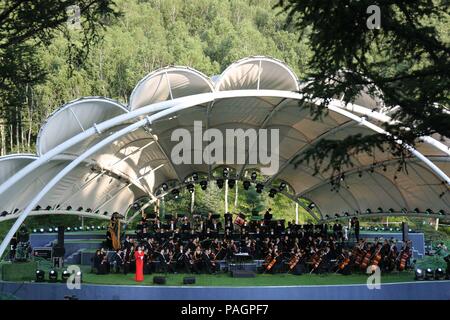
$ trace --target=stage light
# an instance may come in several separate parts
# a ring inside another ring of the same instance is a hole
[[[315,208],[316,206],[314,202],[312,202],[308,205],[308,209],[310,209],[310,210]]]
[[[37,205],[39,206],[35,206],[37,207],[33,210],[35,211],[37,211],[41,210],[41,206]]]
[[[427,268],[425,272],[425,279],[428,280],[433,280],[434,278],[434,273],[432,269],[431,268]]]
[[[429,214],[433,214],[433,212],[429,207],[427,210],[426,208],[426,213]]]
[[[390,213],[394,213],[396,211],[392,208],[390,208],[389,211]]]
[[[217,179],[216,182],[219,189],[222,189],[224,185],[224,180],[222,179]]]
[[[67,227],[67,231],[71,231],[71,228],[69,227]]]
[[[226,168],[224,168],[223,171],[223,176],[224,178],[228,178],[229,174],[229,170]]]
[[[99,226],[97,226],[97,230],[101,230],[101,227]]]
[[[387,170],[387,166],[385,165],[383,165],[383,171],[386,172]]]
[[[422,269],[418,268],[415,271],[415,280],[420,281],[424,280],[424,273]]]
[[[179,194],[179,190],[177,189],[173,189],[171,193],[172,193],[172,195],[176,198],[178,198]]]
[[[230,187],[231,189],[234,188],[235,184],[235,179],[229,179],[228,182],[229,189]]]
[[[251,184],[250,181],[247,180],[243,182],[243,187],[245,190],[249,190]]]
[[[335,215],[336,218],[339,218],[340,216],[337,212]]]
[[[46,209],[47,211],[51,210],[51,206],[47,206]]]
[[[280,193],[282,191],[286,188],[287,184],[285,182],[281,182],[279,188]]]
[[[251,179],[252,181],[256,181],[257,177],[257,173],[256,172],[252,172],[251,175]]]
[[[49,271],[49,282],[56,282],[57,280],[57,271],[52,269],[52,270]]]
[[[371,214],[372,212],[370,208],[369,207],[366,211],[367,214]]]
[[[415,213],[419,213],[420,212],[419,208],[415,208],[414,211]]]
[[[40,230],[41,233],[44,233],[44,229],[42,227]]]
[[[439,215],[445,215],[445,211],[441,209],[440,211],[439,209],[439,213],[438,211]]]
[[[78,228],[76,227],[74,227],[74,231],[78,231]]]
[[[36,282],[44,282],[45,278],[45,272],[42,270],[36,270]]]
[[[328,214],[324,216],[326,217],[324,218],[329,219],[330,218]]]
[[[264,189],[264,185],[260,183],[259,182],[256,186],[256,192],[258,193],[262,193],[263,189]]]
[[[200,182],[200,185],[202,190],[206,190],[208,185],[208,181],[204,180]]]
[[[64,270],[62,273],[61,277],[61,281],[63,282],[67,282],[67,281],[70,277],[71,274],[70,274],[68,270]]]
[[[345,212],[344,214],[347,218],[349,216],[349,212]]]
[[[163,183],[161,186],[164,192],[165,190],[165,192],[168,191],[169,187],[167,183]]]
[[[33,229],[33,233],[37,233],[37,229]]]
[[[93,230],[95,230],[95,226],[92,225],[91,228]]]
[[[66,210],[68,211],[72,210],[72,207],[71,206],[67,206]]]
[[[134,210],[139,210],[140,206],[139,203],[135,202],[136,203],[132,203],[134,204],[132,205]]]
[[[273,188],[271,189],[270,189],[269,193],[269,197],[274,198],[277,193],[277,190]]]
[[[50,228],[49,227],[48,232],[52,233],[54,231],[52,230],[54,229]]]
[[[93,211],[91,210],[93,209],[90,208],[86,209],[87,214],[88,213],[91,213]]]
[[[102,230],[106,230],[106,226],[104,224],[102,227]]]
[[[435,271],[435,280],[444,280],[445,278],[445,273],[443,269],[439,267]]]
[[[362,177],[362,173],[360,170],[358,173],[358,177],[361,178]]]
[[[384,210],[380,207],[377,208],[377,209],[379,213],[382,213],[383,211]]]
[[[193,193],[194,191],[194,184],[190,183],[188,185],[187,183],[187,188],[190,193]]]
[[[194,181],[198,181],[199,175],[198,177],[198,172],[197,174],[196,172],[192,174],[192,177]]]
[[[100,212],[98,208],[95,212],[95,214],[100,214],[98,213]]]
[[[4,217],[9,214],[8,213],[7,211],[3,211],[0,216],[3,217]]]
[[[83,207],[80,206],[77,210],[78,211],[83,211]]]

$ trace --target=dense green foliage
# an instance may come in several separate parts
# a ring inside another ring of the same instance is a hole
[[[450,39],[448,31],[450,22],[450,13],[447,0],[384,0],[380,1],[364,0],[357,1],[347,0],[280,0],[280,5],[289,15],[288,21],[296,30],[307,33],[312,54],[309,66],[313,71],[309,75],[315,79],[302,90],[307,94],[307,98],[323,98],[322,107],[326,106],[332,98],[339,97],[346,102],[353,102],[363,88],[385,103],[377,108],[383,107],[390,111],[392,117],[400,122],[384,124],[386,131],[391,134],[390,144],[385,143],[387,139],[385,134],[354,135],[340,141],[325,138],[304,155],[300,161],[311,160],[318,171],[326,167],[333,170],[336,176],[353,164],[351,155],[362,153],[371,153],[374,149],[388,150],[403,160],[410,155],[408,149],[397,143],[396,138],[413,146],[417,142],[417,138],[426,135],[433,135],[450,138],[450,58]],[[372,28],[370,23],[376,20],[376,11],[368,10],[371,5],[377,5],[380,23],[379,28]],[[313,111],[318,118],[323,114],[325,108],[315,108]],[[330,156],[330,163],[324,160]]]
[[[30,97],[25,101],[18,101],[8,106],[22,112],[17,113],[22,119],[1,118],[2,154],[14,152],[34,152],[34,141],[41,124],[51,112],[63,104],[79,97],[93,95],[110,97],[126,103],[133,88],[141,78],[153,70],[169,65],[182,65],[192,67],[208,75],[219,74],[231,63],[241,58],[252,55],[265,55],[275,57],[288,63],[300,77],[305,75],[309,51],[305,40],[298,42],[298,34],[285,29],[284,22],[286,15],[277,15],[281,10],[272,10],[275,0],[258,1],[235,0],[231,1],[211,0],[186,1],[182,0],[153,0],[143,1],[133,0],[127,1],[117,0],[117,9],[123,15],[119,18],[108,20],[105,31],[99,31],[102,41],[92,45],[82,64],[75,66],[68,64],[68,41],[63,32],[46,46],[33,48],[38,52],[33,58],[39,60],[39,66],[46,73],[42,80],[14,92],[17,97]],[[7,106],[3,105],[1,109],[5,111]],[[13,124],[13,132],[8,126]]]

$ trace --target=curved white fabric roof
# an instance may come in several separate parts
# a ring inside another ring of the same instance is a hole
[[[296,159],[313,145],[322,139],[342,139],[353,134],[372,134],[385,121],[390,121],[388,116],[376,111],[380,103],[363,92],[354,104],[344,105],[338,100],[333,102],[327,115],[320,120],[314,120],[308,107],[298,105],[301,94],[297,77],[283,62],[266,57],[250,57],[232,64],[213,82],[201,73],[190,68],[180,67],[163,68],[148,75],[138,83],[131,96],[127,107],[109,99],[97,97],[85,98],[71,102],[54,112],[42,126],[37,143],[37,155],[13,155],[0,158],[0,220],[22,217],[31,211],[35,214],[48,214],[54,210],[73,211],[101,218],[108,218],[112,212],[124,213],[136,199],[148,195],[155,200],[160,184],[173,180],[180,184],[194,172],[211,173],[220,163],[210,166],[204,163],[174,165],[169,155],[176,142],[170,141],[173,130],[183,128],[193,133],[195,121],[202,121],[203,129],[214,128],[223,133],[228,129],[280,129],[279,171],[263,180],[267,190],[285,180],[293,189],[293,193],[286,195],[294,200],[303,197],[315,203],[320,218],[338,213],[360,214],[369,209],[375,212],[380,207],[386,212],[391,208],[396,212],[413,215],[427,210],[450,212],[450,152],[448,140],[439,142],[430,136],[417,143],[413,158],[409,159],[408,174],[397,172],[398,162],[391,154],[378,151],[372,156],[359,155],[354,159],[357,166],[348,169],[344,183],[338,192],[331,190],[329,171],[314,176],[312,164],[295,165]],[[261,165],[226,163],[241,178],[245,171]],[[248,146],[238,145],[230,152],[248,154]],[[34,210],[37,205],[42,211]]]

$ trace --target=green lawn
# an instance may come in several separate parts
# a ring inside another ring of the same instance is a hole
[[[368,276],[361,274],[346,276],[336,274],[320,275],[303,275],[299,276],[282,274],[273,275],[267,274],[259,274],[254,278],[232,278],[229,274],[203,275],[195,275],[196,279],[196,286],[283,286],[306,285],[330,285],[353,284],[365,284]],[[145,279],[143,283],[138,283],[134,281],[134,274],[130,274],[126,275],[120,274],[96,275],[88,272],[83,272],[83,279],[84,283],[101,284],[132,285],[152,285],[154,275],[164,275],[160,274],[144,275]],[[382,276],[382,283],[401,282],[414,281],[414,273],[408,272],[398,274],[389,274]],[[183,278],[192,274],[166,274],[167,280],[166,285],[178,286],[183,284]]]

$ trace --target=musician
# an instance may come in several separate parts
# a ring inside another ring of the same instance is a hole
[[[186,215],[183,219],[182,225],[181,228],[182,232],[189,232],[191,230],[191,226],[187,216]]]
[[[168,226],[168,230],[172,232],[175,231],[176,227],[176,221],[173,219],[172,218]]]
[[[264,215],[264,220],[266,221],[270,221],[272,219],[272,215],[271,213],[272,209],[270,208],[268,208]]]
[[[354,227],[355,237],[357,242],[359,241],[360,227],[359,221],[357,217],[354,217]]]
[[[111,270],[114,270],[115,273],[119,273],[120,272],[120,268],[123,264],[123,254],[122,250],[118,249],[119,250],[115,250],[113,255],[112,255],[110,263],[111,267]]]
[[[192,267],[194,273],[200,274],[201,269],[202,271],[203,262],[202,257],[203,259],[203,254],[200,246],[198,245],[196,248],[192,257],[193,262]]]

